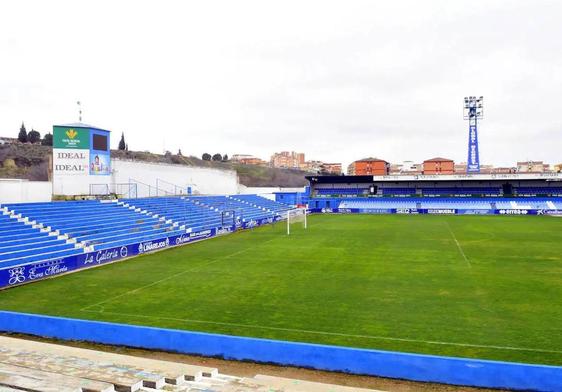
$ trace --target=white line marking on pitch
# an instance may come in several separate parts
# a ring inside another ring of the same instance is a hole
[[[262,329],[278,331],[294,332],[321,335],[335,336],[378,340],[399,341],[403,342],[420,343],[436,345],[442,345],[494,349],[517,351],[540,352],[549,353],[562,354],[562,351],[508,346],[486,345],[463,343],[421,340],[404,338],[354,334],[350,334],[334,332],[317,331],[300,329],[277,327],[273,327],[236,323],[209,321],[190,319],[185,319],[161,316],[156,316],[133,314],[116,312],[112,312],[89,310],[81,309],[86,312],[119,316],[178,321],[188,323],[208,324],[235,327],[246,328]]]
[[[128,291],[124,293],[118,295],[96,303],[84,307],[79,311],[88,311],[87,309],[97,306],[101,306],[103,304],[125,296],[142,290],[156,285],[160,283],[174,278],[180,276],[189,272],[193,272],[199,268],[205,267],[223,260],[231,257],[245,252],[254,249],[252,248],[247,248],[228,255],[222,256],[214,259],[206,263],[198,265],[188,269],[151,283]],[[264,244],[273,241],[279,238],[273,238],[263,242],[260,244]]]
[[[454,240],[459,251],[465,261],[469,267],[473,267],[472,266],[469,260],[465,254],[461,246],[454,233],[452,229],[447,221],[445,221],[447,227],[451,235]]]

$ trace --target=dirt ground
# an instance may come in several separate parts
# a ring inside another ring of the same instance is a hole
[[[490,389],[473,388],[431,383],[424,383],[378,377],[353,375],[344,373],[330,372],[303,368],[279,366],[249,362],[244,362],[158,351],[147,350],[118,346],[104,345],[85,342],[65,341],[18,334],[2,334],[7,336],[76,347],[129,355],[217,368],[223,374],[244,377],[252,377],[258,374],[262,374],[324,383],[374,389],[391,392],[410,392],[414,391],[429,392],[448,392],[457,391],[462,392],[493,391]]]

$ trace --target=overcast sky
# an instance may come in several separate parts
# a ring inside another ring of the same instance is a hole
[[[305,152],[308,159],[348,163],[371,155],[395,162],[442,156],[466,162],[468,125],[462,118],[462,98],[467,95],[485,96],[485,118],[479,130],[481,162],[508,166],[518,160],[533,159],[555,163],[562,162],[562,1],[554,1],[290,1],[53,1],[44,1],[5,1],[0,14],[0,136],[15,136],[22,121],[44,134],[53,124],[77,121],[76,100],[83,101],[84,122],[112,130],[112,148],[116,148],[122,130],[131,149],[161,152],[165,149],[200,156],[203,152],[248,153],[267,159],[273,151],[294,150]]]

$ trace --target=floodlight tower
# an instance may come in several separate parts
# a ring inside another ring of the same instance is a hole
[[[480,168],[478,142],[477,121],[483,119],[483,96],[477,97],[474,96],[464,97],[463,116],[464,120],[469,120],[468,158],[467,161],[467,173],[480,173]]]

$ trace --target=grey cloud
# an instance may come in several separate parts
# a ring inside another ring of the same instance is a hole
[[[562,4],[550,1],[442,1],[346,2],[324,1],[289,1],[280,6],[261,1],[191,3],[171,2],[161,6],[124,1],[118,4],[102,1],[80,5],[53,1],[47,6],[38,1],[30,4],[38,11],[33,16],[23,12],[27,6],[14,2],[6,6],[7,22],[0,26],[0,49],[9,62],[0,63],[0,89],[0,130],[8,135],[16,131],[22,118],[46,132],[53,123],[73,120],[75,99],[83,100],[87,121],[127,134],[131,147],[159,152],[165,148],[198,155],[204,152],[250,153],[266,158],[275,150],[292,149],[306,152],[309,158],[344,162],[367,156],[378,156],[394,161],[419,160],[441,154],[459,161],[465,160],[467,125],[462,119],[461,106],[463,95],[485,95],[486,117],[481,126],[481,153],[484,162],[506,165],[525,158],[562,161],[559,151],[562,140],[559,113],[562,70]],[[86,13],[92,18],[105,21],[102,29],[81,28],[76,16]],[[27,29],[20,29],[25,14]]]

